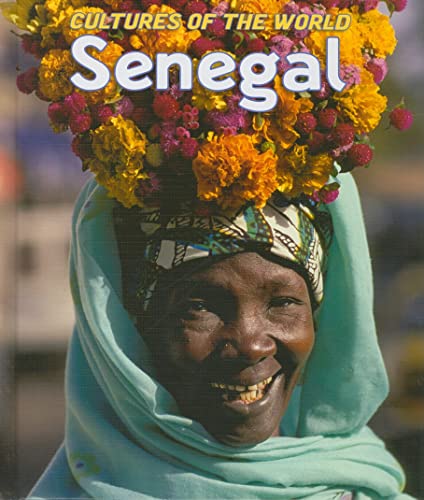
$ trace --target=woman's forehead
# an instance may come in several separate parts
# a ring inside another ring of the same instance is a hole
[[[290,267],[286,266],[282,263],[276,263],[254,252],[245,252],[218,259],[206,258],[199,268],[199,262],[188,262],[184,268],[184,275],[180,276],[180,280],[175,274],[175,270],[169,272],[166,280],[169,286],[174,280],[174,287],[180,289],[210,287],[231,289],[236,284],[249,285],[252,289],[297,288],[307,288],[304,278]]]

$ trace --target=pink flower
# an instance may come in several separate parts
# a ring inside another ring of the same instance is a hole
[[[247,44],[247,52],[262,52],[265,47],[265,42],[263,39],[259,38],[254,38],[250,40],[249,40]]]
[[[294,14],[298,14],[300,11],[300,7],[294,2],[296,1],[292,1],[285,5],[284,9],[284,13],[289,14],[287,15]]]
[[[201,14],[205,14],[208,10],[207,6],[203,1],[199,0],[192,0],[186,4],[184,10],[184,14],[187,16],[191,16],[189,15],[197,13]]]
[[[206,120],[212,127],[215,131],[219,132],[226,128],[230,127],[236,131],[246,129],[249,125],[248,112],[242,108],[237,106],[232,108],[228,105],[228,110],[224,112],[214,110],[207,113]]]
[[[160,143],[166,156],[170,156],[178,151],[180,146],[180,142],[176,137],[176,128],[174,123],[170,122],[164,122],[161,127],[159,131],[160,139]]]
[[[115,113],[121,115],[125,118],[126,118],[130,117],[134,110],[134,105],[130,98],[126,96],[125,95],[122,99],[115,104]]]
[[[325,204],[328,204],[333,202],[338,198],[339,194],[339,189],[330,189],[326,186],[319,191],[315,191],[313,195],[312,194],[312,199],[317,202],[321,202]]]
[[[289,69],[291,65],[287,62],[286,57],[292,50],[294,43],[291,39],[282,35],[276,35],[270,39],[271,44],[269,45],[270,51],[274,52],[281,58],[277,63],[278,72],[281,73]]]
[[[17,76],[16,83],[18,88],[21,92],[26,94],[30,94],[37,89],[38,83],[38,69],[35,67],[31,67],[23,73]]]
[[[388,71],[387,64],[385,59],[379,58],[372,58],[366,63],[366,68],[369,72],[373,74],[374,80],[376,84],[380,84],[386,76]]]
[[[214,13],[221,17],[222,16],[227,12],[229,8],[229,4],[227,1],[223,0],[214,8],[212,9],[212,13]]]
[[[168,94],[156,94],[153,101],[153,110],[156,115],[161,119],[166,121],[176,119],[179,109],[179,104],[177,100]]]
[[[70,115],[77,114],[81,113],[86,107],[86,102],[84,96],[78,92],[73,92],[72,94],[65,97],[64,102],[64,106]]]
[[[160,182],[158,176],[153,172],[149,172],[149,179],[144,179],[140,181],[138,191],[142,197],[150,195],[159,192],[161,188]]]
[[[322,100],[328,99],[331,94],[331,89],[325,77],[323,77],[321,81],[322,81],[322,85],[320,90],[315,92],[313,92],[313,94],[317,99]]]
[[[71,147],[73,152],[77,156],[82,160],[89,159],[92,154],[91,145],[89,141],[89,137],[85,136],[74,136]]]
[[[373,157],[373,151],[369,145],[360,143],[357,143],[352,145],[348,152],[346,157],[348,164],[351,168],[364,166],[370,163]]]
[[[226,35],[225,24],[224,20],[219,17],[218,17],[213,20],[213,21],[209,27],[207,28],[207,32],[213,36],[220,38],[222,38]]]
[[[391,2],[395,11],[397,12],[401,12],[402,11],[406,8],[407,4],[407,0],[392,0],[392,2]]]
[[[57,129],[62,130],[66,130],[68,126],[69,122],[69,113],[62,103],[55,102],[48,105],[48,115],[49,119],[53,125]]]
[[[191,137],[184,139],[181,144],[181,152],[182,156],[186,159],[192,159],[196,156],[199,146],[197,140]]]
[[[100,105],[95,111],[95,115],[97,119],[100,123],[104,123],[108,121],[114,114],[112,109],[110,106],[106,105]]]
[[[188,129],[195,129],[199,128],[199,123],[198,119],[199,115],[199,110],[195,107],[193,107],[188,104],[186,104],[183,108],[183,112],[182,110],[181,115],[183,122],[184,126]]]
[[[352,64],[350,65],[342,65],[340,68],[340,76],[342,80],[346,83],[346,90],[353,86],[359,84],[361,80],[360,75],[360,70],[358,66]]]
[[[404,131],[409,129],[412,125],[414,120],[413,115],[411,111],[405,108],[401,107],[397,107],[389,114],[390,124],[400,131]]]
[[[86,113],[75,115],[71,115],[69,125],[72,133],[77,134],[83,133],[89,130],[92,120],[91,115]]]
[[[176,128],[176,135],[178,139],[190,138],[190,132],[186,129],[185,128],[180,126]]]
[[[171,7],[177,11],[181,11],[186,4],[188,0],[169,0],[169,2],[168,2]],[[141,1],[145,1],[147,0],[143,0]]]
[[[190,48],[196,57],[200,57],[205,53],[214,49],[215,46],[214,41],[208,38],[204,37],[199,37],[192,43]]]
[[[43,51],[41,47],[41,41],[33,36],[34,35],[24,34],[21,38],[21,45],[24,51],[24,52],[28,53],[32,55],[38,59],[41,59],[43,55]]]

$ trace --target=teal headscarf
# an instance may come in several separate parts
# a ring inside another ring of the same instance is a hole
[[[114,500],[169,499],[288,499],[301,498],[334,499],[343,491],[356,491],[356,498],[410,498],[400,493],[404,482],[403,472],[378,438],[365,425],[387,395],[387,378],[377,342],[373,317],[372,278],[366,238],[356,187],[349,175],[345,175],[340,198],[330,206],[335,235],[330,249],[323,301],[317,320],[318,328],[314,350],[306,369],[303,385],[296,390],[282,424],[283,436],[271,438],[255,447],[233,448],[215,441],[198,423],[180,415],[174,399],[155,379],[154,362],[122,303],[120,265],[112,218],[113,202],[93,180],[88,183],[77,201],[73,222],[71,261],[71,284],[76,313],[76,326],[69,349],[66,374],[67,417],[65,442],[32,493],[31,498],[93,498]]]

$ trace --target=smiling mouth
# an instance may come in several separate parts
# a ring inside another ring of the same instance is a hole
[[[247,386],[245,385],[235,385],[213,382],[210,384],[212,388],[220,392],[221,397],[225,401],[240,401],[246,405],[253,403],[262,399],[267,392],[275,377],[274,375],[256,384]]]

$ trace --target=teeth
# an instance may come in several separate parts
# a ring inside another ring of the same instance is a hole
[[[264,392],[260,390],[254,391],[246,392],[236,393],[231,396],[226,392],[222,393],[222,399],[225,401],[240,401],[246,404],[249,404],[259,400],[264,396]]]
[[[240,395],[233,395],[237,399],[241,399],[245,401],[248,396],[249,400],[255,400],[263,396],[263,391],[266,387],[272,380],[272,377],[270,377],[256,384],[248,386],[238,385],[229,385],[221,383],[212,382],[211,385],[212,388],[218,388],[233,391],[237,391]],[[228,400],[228,394],[224,399]],[[247,396],[242,396],[246,394]]]

